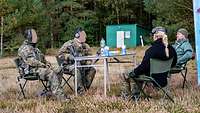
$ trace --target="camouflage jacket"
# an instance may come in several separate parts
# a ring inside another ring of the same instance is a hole
[[[19,57],[22,61],[22,65],[25,70],[24,69],[25,73],[26,74],[27,74],[31,72],[35,72],[36,71],[38,67],[45,67],[46,62],[47,62],[44,56],[38,48],[35,48],[29,44],[27,40],[24,41],[24,42],[18,50],[18,55]]]
[[[66,63],[68,64],[72,64],[75,62],[71,61],[73,62],[69,61],[74,59],[70,59],[73,57],[71,56],[76,57],[85,56],[92,55],[90,46],[86,43],[84,43],[80,44],[75,38],[74,40],[70,40],[64,43],[62,47],[60,48],[58,56],[60,56],[58,57],[68,62]],[[82,61],[81,64],[87,64],[92,62],[90,61],[85,61],[87,62]]]

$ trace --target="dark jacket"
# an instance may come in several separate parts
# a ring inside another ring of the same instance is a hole
[[[136,75],[140,75],[144,74],[148,76],[149,76],[150,72],[150,58],[158,59],[163,60],[167,60],[173,57],[172,67],[176,65],[177,57],[177,55],[175,49],[170,45],[168,45],[169,53],[169,57],[166,56],[165,51],[165,47],[163,43],[162,44],[162,39],[159,39],[153,42],[151,47],[146,50],[145,55],[143,58],[143,59],[140,65],[134,69],[134,72]],[[156,75],[158,76],[154,75],[153,76],[158,83],[162,86],[165,86],[167,83],[167,75],[166,73],[162,73],[162,76]]]

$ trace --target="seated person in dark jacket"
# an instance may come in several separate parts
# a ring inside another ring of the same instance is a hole
[[[153,39],[154,41],[150,47],[145,52],[145,54],[142,61],[140,65],[139,65],[133,70],[126,71],[123,75],[122,96],[122,97],[126,99],[128,97],[131,87],[130,83],[133,81],[132,77],[137,77],[144,74],[148,76],[150,75],[150,60],[151,58],[163,60],[168,60],[171,58],[173,58],[172,66],[174,66],[176,65],[177,57],[175,49],[170,45],[168,43],[166,32],[165,28],[161,27],[157,27],[152,30]],[[162,76],[153,76],[160,86],[163,87],[167,85],[167,73],[162,73]],[[133,96],[133,97],[139,96],[139,90],[137,86],[135,84],[131,92]],[[143,83],[140,83],[140,85],[143,85]],[[134,99],[136,98],[132,98]]]

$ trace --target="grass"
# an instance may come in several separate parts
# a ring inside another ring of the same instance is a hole
[[[73,92],[70,91],[69,88],[65,87],[65,92],[71,96],[72,100],[68,102],[63,103],[50,99],[38,97],[35,96],[41,88],[41,84],[38,82],[32,82],[28,84],[26,92],[28,99],[23,99],[21,100],[17,99],[19,89],[16,83],[16,76],[17,70],[15,70],[13,62],[9,62],[13,58],[7,58],[3,59],[0,59],[0,62],[4,62],[8,64],[0,66],[0,113],[147,113],[200,113],[200,90],[197,85],[196,76],[196,68],[195,61],[191,61],[188,66],[189,68],[188,77],[188,81],[193,85],[189,85],[184,89],[181,88],[182,84],[182,77],[177,74],[173,75],[170,82],[171,93],[175,102],[174,104],[167,99],[160,98],[162,93],[153,93],[151,89],[147,91],[150,92],[153,98],[148,101],[143,98],[137,102],[121,100],[120,95],[120,89],[121,85],[119,72],[131,67],[128,65],[119,65],[125,68],[119,68],[114,65],[110,65],[111,77],[112,82],[111,87],[111,91],[108,92],[108,96],[106,97],[103,96],[103,86],[102,69],[98,68],[97,74],[92,85],[91,89],[83,96],[75,97]],[[134,49],[138,54],[137,58],[140,62],[144,53],[144,49],[147,47],[141,48]],[[55,58],[51,56],[48,56],[48,60],[55,64]],[[6,68],[9,67],[9,69]]]

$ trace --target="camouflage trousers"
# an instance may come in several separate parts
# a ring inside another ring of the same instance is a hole
[[[61,86],[63,73],[62,72],[60,68],[59,67],[57,68],[52,68],[54,69],[48,68],[38,68],[37,72],[38,72],[39,75],[42,80],[47,80],[48,88],[50,88],[50,89],[52,93],[57,99],[61,99],[64,98],[65,95],[64,94],[63,90]]]
[[[79,94],[84,92],[84,91],[89,89],[92,83],[96,73],[96,69],[93,67],[85,67],[83,68],[78,68],[77,71],[77,80],[78,92]],[[75,69],[71,70],[70,69],[70,73],[73,75],[75,75]]]
[[[121,93],[121,97],[126,100],[129,98],[134,98],[132,97],[136,96],[140,95],[140,91],[138,87],[133,79],[130,74],[130,71],[125,71],[122,75],[121,79],[122,79]],[[138,82],[137,85],[138,83],[139,87],[142,87],[143,83],[144,82]]]

